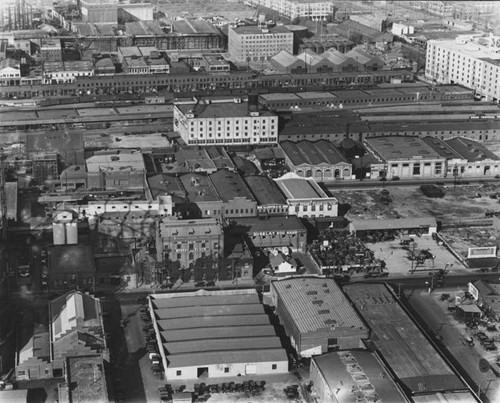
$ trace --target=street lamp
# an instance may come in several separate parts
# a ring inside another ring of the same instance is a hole
[[[428,287],[428,293],[430,294],[432,291],[434,287],[434,276],[431,276],[431,281],[426,281],[425,283]]]

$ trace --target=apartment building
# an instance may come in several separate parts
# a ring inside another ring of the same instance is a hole
[[[489,101],[498,101],[500,97],[500,37],[477,38],[469,37],[459,37],[454,40],[439,41],[435,40],[428,41],[427,45],[426,66],[426,77],[440,84],[459,84],[476,91],[476,97]]]
[[[284,50],[293,54],[293,33],[283,26],[268,27],[266,26],[238,26],[240,27],[229,28],[228,35],[228,49],[229,53],[234,60],[239,62],[260,61],[268,60],[273,56]]]

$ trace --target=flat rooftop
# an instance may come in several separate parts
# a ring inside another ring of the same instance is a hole
[[[255,201],[254,197],[239,174],[228,170],[223,169],[214,173],[209,176],[217,192],[225,203],[229,202],[237,198],[245,198],[252,201]]]
[[[179,104],[175,104],[175,107],[184,114],[193,113],[195,118],[225,118],[244,117],[249,116],[248,103],[244,101],[237,103],[231,100],[227,102],[213,103],[199,103]],[[260,112],[260,116],[274,116],[274,114],[268,111]]]
[[[334,199],[327,196],[314,179],[301,178],[296,175],[292,175],[286,174],[283,178],[274,179],[283,193],[288,200],[307,199]]]
[[[350,284],[343,287],[344,291],[357,309],[359,313],[372,331],[371,338],[374,345],[397,377],[411,393],[428,393],[444,391],[467,390],[464,385],[417,327],[395,299],[385,284]]]
[[[199,174],[195,173],[188,173],[180,176],[179,175],[179,179],[188,196],[188,201],[196,203],[196,202],[213,201],[220,201],[221,199],[217,193],[212,183],[206,175]]]
[[[419,137],[397,136],[389,136],[385,137],[381,137],[365,138],[364,144],[380,158],[387,161],[393,160],[410,159],[417,157],[421,157],[423,159],[438,159],[442,158],[435,150]]]
[[[321,330],[329,331],[338,328],[355,328],[364,331],[366,327],[358,314],[352,307],[349,301],[335,281],[333,279],[313,277],[303,277],[272,281],[271,286],[279,296],[283,303],[294,324],[300,333],[306,333]]]
[[[435,44],[439,46],[444,49],[457,52],[464,56],[479,59],[490,59],[492,63],[495,59],[496,60],[500,59],[500,55],[495,55],[494,53],[490,52],[488,48],[476,42],[472,41],[465,43],[459,43],[455,40],[432,40],[427,42],[429,44]]]
[[[333,352],[313,357],[319,369],[331,390],[336,391],[339,387],[342,398],[338,400],[343,403],[355,403],[366,397],[368,402],[375,395],[383,402],[404,402],[408,400],[402,393],[375,354],[367,351],[352,350],[352,351]]]
[[[296,216],[289,216],[285,218],[278,216],[270,216],[268,217],[250,217],[233,219],[237,225],[248,229],[247,231],[249,234],[262,232],[277,231],[298,231],[305,232],[306,230],[300,219]]]
[[[175,33],[187,35],[198,34],[211,34],[222,35],[220,31],[216,27],[210,23],[200,18],[201,19],[185,19],[173,21],[172,26],[172,32]]]
[[[103,171],[108,172],[114,171],[118,172],[123,171],[145,171],[145,166],[143,157],[141,152],[127,152],[117,151],[113,153],[97,154],[91,157],[86,160],[87,172],[101,172]]]
[[[253,175],[249,176],[245,176],[244,179],[248,186],[251,191],[257,200],[258,205],[286,205],[286,201],[273,180],[266,176],[260,175]]]
[[[101,402],[108,401],[108,395],[106,386],[106,382],[104,370],[104,363],[102,357],[93,357],[86,356],[82,357],[73,357],[67,358],[68,362],[68,383],[71,385],[70,390],[71,401],[76,402],[90,401],[95,402]]]

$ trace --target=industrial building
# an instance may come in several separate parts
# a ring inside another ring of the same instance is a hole
[[[287,163],[291,171],[301,177],[312,178],[319,182],[327,182],[335,180],[348,180],[352,179],[352,165],[347,160],[338,147],[328,140],[321,140],[312,142],[306,140],[298,142],[286,141],[280,143],[280,147],[284,150]]]
[[[500,38],[494,36],[483,38],[464,36],[456,39],[443,41],[433,40],[427,42],[426,65],[426,77],[440,84],[446,84],[453,83],[462,85],[475,91],[480,99],[488,101],[500,101],[500,83],[498,79],[500,75],[500,57],[498,53]]]
[[[43,62],[62,62],[62,51],[61,40],[56,38],[41,38],[40,55]]]
[[[121,150],[115,151],[109,151],[97,152],[91,157],[87,158],[86,165],[88,176],[88,187],[93,189],[116,190],[132,190],[143,191],[145,184],[145,167],[142,152],[136,151]]]
[[[317,277],[301,277],[271,281],[271,300],[281,324],[299,356],[308,357],[325,353],[330,351],[362,348],[364,346],[362,340],[368,339],[370,331],[335,281],[331,278]]]
[[[353,219],[349,225],[349,231],[358,237],[363,239],[377,232],[390,232],[394,233],[402,231],[413,234],[424,235],[431,235],[437,232],[437,223],[435,217],[427,217],[402,218],[396,219],[376,219],[368,220],[364,219],[360,220]]]
[[[221,169],[209,176],[210,180],[221,199],[223,203],[222,206],[221,215],[223,218],[232,219],[238,217],[255,217],[257,214],[257,203],[253,195],[242,178],[239,174],[225,169]]]
[[[186,194],[185,199],[181,201],[176,201],[175,206],[175,213],[181,215],[184,219],[201,218],[220,218],[223,216],[224,204],[212,182],[207,175],[195,173],[180,174],[178,177]]]
[[[85,0],[81,0],[80,3],[82,19],[83,22],[94,23],[112,23],[116,24],[118,21],[118,3],[113,1]]]
[[[240,63],[255,62],[268,60],[273,56],[284,50],[293,55],[293,44],[294,38],[293,33],[283,26],[276,26],[272,27],[262,26],[245,26],[229,27],[228,34],[228,51],[232,59]]]
[[[246,236],[250,244],[255,248],[269,249],[286,248],[295,251],[305,252],[307,243],[307,231],[305,227],[297,216],[289,216],[285,218],[281,216],[265,216],[256,218],[258,217],[239,218],[231,221],[226,231],[230,234]]]
[[[419,137],[391,136],[384,137],[371,137],[365,139],[364,145],[368,152],[372,154],[380,163],[371,163],[371,169],[370,176],[372,179],[385,178],[389,180],[396,177],[404,179],[427,178],[441,178],[445,177],[446,171],[446,159],[443,157]]]
[[[167,381],[178,381],[196,379],[209,379],[227,377],[261,376],[275,374],[286,374],[288,370],[288,358],[255,290],[211,291],[203,291],[168,294],[155,294],[150,296],[149,305],[161,357]]]
[[[77,132],[51,131],[53,130],[42,133],[26,133],[26,151],[28,159],[32,159],[33,155],[41,152],[56,153],[66,165],[84,165],[84,150],[83,133]],[[21,115],[19,115],[18,119],[21,119]]]
[[[74,369],[67,366],[68,360],[72,359],[85,361],[99,359],[102,365],[103,359],[109,361],[109,353],[104,334],[104,329],[102,319],[102,309],[100,300],[79,291],[71,291],[49,302],[49,324],[48,328],[44,326],[35,327],[33,336],[21,349],[16,366],[16,380],[46,379],[68,377],[68,373]],[[104,375],[98,382],[96,377],[95,389],[98,390],[104,380]]]
[[[48,257],[47,261],[48,269],[48,281],[51,292],[65,292],[72,289],[85,290],[95,290],[96,280],[96,268],[92,249],[90,245],[76,244],[64,244],[62,245],[56,245],[48,247]]]
[[[293,173],[288,173],[275,180],[287,200],[289,211],[287,214],[305,218],[330,217],[338,217],[338,200],[334,197],[328,196],[312,177],[305,178]]]
[[[219,103],[208,101],[188,103],[174,103],[174,128],[180,135],[183,141],[189,145],[230,145],[271,144],[277,142],[278,124],[278,118],[274,113],[267,111],[259,111],[258,105],[251,105],[247,102],[243,102],[240,98]]]
[[[449,392],[459,392],[468,391],[468,389],[440,354],[423,334],[401,306],[386,284],[350,284],[343,287],[344,291],[352,302],[359,313],[371,330],[370,343],[390,368],[398,383],[402,388],[407,396],[414,397]]]
[[[188,268],[194,264],[196,259],[210,255],[216,258],[223,255],[224,247],[224,238],[222,226],[219,220],[211,218],[192,220],[180,220],[174,217],[170,217],[163,219],[157,223],[156,241],[157,257],[158,261],[179,261],[183,267]]]
[[[325,403],[347,403],[355,399],[359,401],[370,401],[378,399],[383,402],[410,402],[396,383],[380,358],[372,352],[356,350],[334,352],[312,357],[310,369],[310,378],[313,383],[313,389],[317,396],[318,401]]]
[[[257,201],[257,213],[259,216],[264,215],[288,215],[288,206],[286,200],[277,186],[276,182],[267,176],[261,175],[249,175],[244,176],[244,180]]]

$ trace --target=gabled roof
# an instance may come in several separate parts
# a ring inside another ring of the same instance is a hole
[[[327,164],[332,165],[348,162],[335,145],[327,140],[321,140],[313,142],[305,140],[297,142],[286,141],[279,143],[287,155],[295,166],[306,164],[313,165]]]
[[[500,160],[500,159],[497,155],[481,144],[475,141],[461,137],[454,137],[456,138],[447,139],[443,141],[458,154],[463,158],[470,162],[474,162],[483,160],[487,159],[496,160]]]
[[[84,330],[88,328],[102,327],[101,316],[101,309],[99,300],[91,296],[78,291],[71,291],[66,294],[57,298],[49,302],[49,309],[51,316],[51,338],[53,342],[73,330]]]
[[[359,48],[354,48],[345,55],[355,60],[357,62],[363,65],[368,63],[377,57],[371,55],[363,50]]]
[[[296,59],[304,61],[307,65],[314,65],[319,63],[323,61],[325,58],[321,56],[309,49],[307,49],[296,57],[298,58]]]
[[[288,67],[296,63],[297,63],[298,59],[293,55],[285,50],[281,50],[277,55],[272,56],[271,60],[279,64],[284,67]]]

